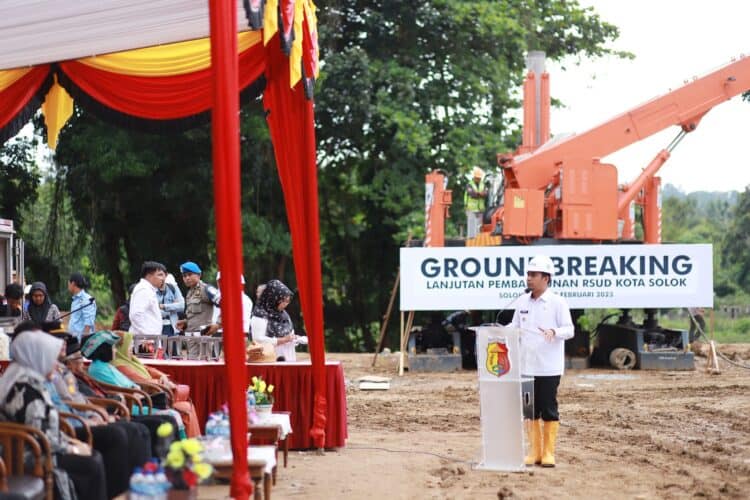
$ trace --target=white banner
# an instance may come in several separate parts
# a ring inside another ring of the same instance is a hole
[[[525,268],[531,257],[541,254],[549,256],[557,266],[551,289],[566,299],[572,309],[603,308],[638,308],[713,307],[713,267],[712,244],[671,244],[649,245],[637,244],[603,245],[510,246],[478,247],[403,248],[400,252],[401,279],[400,284],[400,310],[495,310],[509,308],[526,287]]]

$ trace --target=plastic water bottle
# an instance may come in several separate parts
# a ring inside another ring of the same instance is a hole
[[[247,393],[247,405],[248,409],[255,406],[256,405],[256,401],[255,397],[254,392],[253,390],[248,390]]]
[[[218,435],[224,438],[229,438],[230,436],[230,429],[229,420],[225,418],[219,422],[218,431]]]
[[[134,472],[131,476],[129,484],[129,494],[128,496],[129,500],[146,500],[148,497],[144,480],[144,475],[142,472],[141,468],[136,468]]]

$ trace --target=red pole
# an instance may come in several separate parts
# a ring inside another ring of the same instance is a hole
[[[230,491],[231,498],[247,499],[252,490],[247,464],[247,432],[245,344],[241,316],[242,306],[241,299],[242,249],[240,189],[238,63],[236,0],[209,0],[213,89],[212,130],[215,215],[219,266],[222,272],[221,288],[222,298],[222,321],[224,325],[224,349],[228,383],[233,469]]]

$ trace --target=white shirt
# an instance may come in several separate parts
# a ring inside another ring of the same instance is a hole
[[[161,335],[162,331],[162,319],[156,292],[157,288],[155,287],[145,279],[141,278],[131,294],[129,310],[129,318],[131,323],[129,332],[136,334],[151,335]]]
[[[243,332],[248,333],[250,326],[250,321],[252,313],[253,304],[251,300],[247,294],[243,292],[242,295],[242,314]],[[212,324],[221,324],[221,307],[214,307],[213,309]]]
[[[564,371],[564,340],[574,337],[574,327],[567,303],[563,298],[548,289],[538,299],[533,299],[530,292],[520,298],[510,326],[521,329],[520,337],[522,360],[521,366],[523,375],[538,376],[551,376],[562,375]],[[547,342],[540,328],[545,329],[553,329],[555,334],[551,342]]]
[[[289,342],[279,345],[277,337],[270,337],[266,336],[266,332],[268,320],[257,316],[252,316],[250,325],[252,333],[252,339],[257,342],[262,343],[270,343],[275,346],[276,357],[283,356],[286,361],[296,361],[296,354],[294,342]]]

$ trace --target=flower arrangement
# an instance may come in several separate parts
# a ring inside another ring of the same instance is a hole
[[[253,376],[251,380],[253,384],[248,387],[248,392],[252,391],[254,396],[256,405],[271,405],[274,401],[273,395],[274,387],[273,385],[267,385],[265,381],[260,377]]]
[[[174,489],[181,490],[187,490],[197,486],[200,482],[209,478],[213,472],[212,466],[202,461],[201,453],[203,449],[201,442],[193,438],[172,441],[163,460],[165,474]],[[162,423],[157,430],[159,438],[166,439],[173,435],[173,426],[169,423]]]

